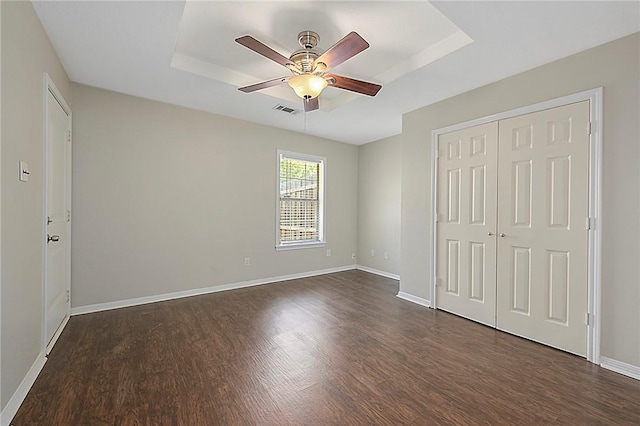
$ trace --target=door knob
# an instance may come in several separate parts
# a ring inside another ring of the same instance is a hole
[[[499,237],[506,237],[506,235],[507,234],[503,233],[498,234],[501,236]]]
[[[47,243],[52,242],[58,242],[60,238],[59,235],[51,235],[47,234]]]
[[[488,236],[493,236],[494,234],[495,233],[489,232],[488,231]]]

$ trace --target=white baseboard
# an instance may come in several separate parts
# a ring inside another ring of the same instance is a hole
[[[44,352],[40,352],[28,372],[3,410],[0,415],[0,426],[9,426],[13,418],[21,405],[45,364],[46,360]]]
[[[400,298],[414,303],[423,306],[430,308],[431,306],[431,301],[426,299],[421,298],[404,292],[399,292],[396,296]]]
[[[74,307],[70,310],[72,316],[109,310],[176,299],[237,289],[290,280],[303,278],[356,269],[356,265],[347,265],[347,266],[280,276],[226,284],[215,286],[149,296],[103,303]]]
[[[51,340],[47,345],[45,349],[45,355],[48,356],[58,339],[62,333],[68,322],[71,315],[67,315],[64,319],[63,321],[54,334],[54,335]]]
[[[600,359],[600,366],[604,368],[624,375],[635,379],[640,381],[640,367],[613,359],[608,358],[601,356]]]
[[[364,266],[360,265],[356,265],[356,269],[360,270],[392,279],[396,280],[400,280],[400,276],[396,274],[393,274],[388,272],[382,271]]]

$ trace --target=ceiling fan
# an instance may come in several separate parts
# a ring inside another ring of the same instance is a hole
[[[375,96],[382,86],[377,84],[354,79],[326,72],[368,48],[370,44],[355,32],[351,32],[322,54],[314,49],[320,39],[318,34],[312,31],[304,31],[298,34],[298,42],[302,48],[294,52],[287,58],[249,35],[239,37],[234,41],[279,64],[289,69],[290,75],[239,88],[238,90],[247,93],[288,83],[304,102],[304,110],[308,112],[319,108],[318,97],[326,87],[333,87],[371,96]]]

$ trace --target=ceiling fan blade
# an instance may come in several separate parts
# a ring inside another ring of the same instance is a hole
[[[292,64],[291,60],[272,49],[249,35],[245,35],[234,40],[240,44],[273,61],[285,66]]]
[[[284,83],[289,80],[289,77],[282,77],[271,80],[262,82],[247,86],[241,87],[237,89],[245,93],[248,93],[263,89],[280,85]]]
[[[363,39],[360,35],[355,32],[351,32],[346,36],[331,47],[318,58],[316,59],[315,63],[321,62],[327,65],[327,69],[335,67],[366,49],[370,46],[368,42]]]
[[[308,112],[319,109],[319,104],[318,97],[314,98],[308,99],[303,99],[304,104],[304,108],[305,112]]]
[[[328,81],[330,87],[334,87],[363,94],[370,96],[375,96],[382,87],[381,85],[354,79],[333,74],[327,74],[323,77]],[[334,82],[330,83],[332,79]]]

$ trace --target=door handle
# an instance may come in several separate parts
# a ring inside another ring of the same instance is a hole
[[[52,242],[58,242],[60,238],[59,235],[51,235],[47,234],[47,243]]]
[[[506,238],[506,234],[504,233],[500,233],[499,236],[504,238],[505,236]]]
[[[494,234],[495,233],[489,232],[488,231],[488,236],[493,236]]]

